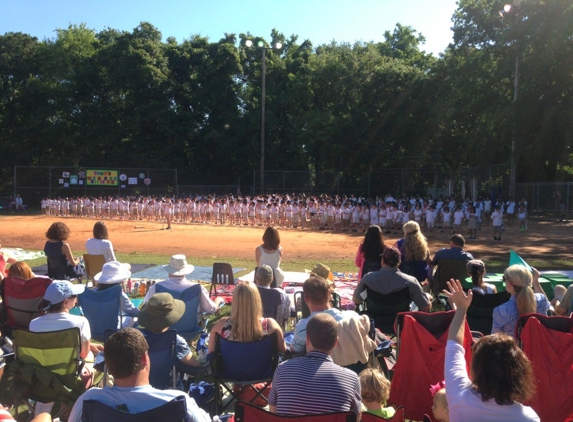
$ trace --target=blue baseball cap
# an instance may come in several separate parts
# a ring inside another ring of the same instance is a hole
[[[52,305],[58,304],[62,302],[66,299],[70,298],[75,295],[78,295],[83,293],[85,289],[85,285],[79,284],[73,284],[66,280],[56,280],[51,284],[49,285],[45,293],[44,298],[47,301]]]

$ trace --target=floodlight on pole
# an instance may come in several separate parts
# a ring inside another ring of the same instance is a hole
[[[260,193],[264,195],[265,185],[265,179],[264,175],[265,163],[265,128],[266,106],[266,48],[263,40],[258,40],[257,45],[262,51],[262,84],[261,107],[261,146],[260,169]],[[283,45],[279,42],[277,42],[270,48],[277,49],[281,49]],[[253,47],[253,42],[249,39],[244,42],[247,47]]]
[[[512,133],[511,150],[510,173],[510,196],[515,199],[515,190],[517,163],[516,159],[517,149],[517,104],[519,96],[520,82],[520,49],[518,48],[516,52],[515,59],[513,107],[513,122]],[[520,10],[521,0],[514,0],[514,4],[505,4],[503,10],[499,12],[500,16],[504,18],[511,13],[512,14],[517,15]]]

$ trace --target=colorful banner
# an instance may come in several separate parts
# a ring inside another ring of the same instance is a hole
[[[86,172],[86,184],[89,186],[118,186],[118,170],[89,170],[89,168]]]

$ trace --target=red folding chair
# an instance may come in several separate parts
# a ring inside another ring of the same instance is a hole
[[[520,317],[518,324],[519,339],[524,352],[531,361],[536,381],[536,396],[530,401],[525,403],[534,409],[542,421],[561,421],[573,419],[573,319],[559,316],[550,317],[540,314],[528,314]]]
[[[10,327],[28,330],[30,321],[44,313],[39,308],[48,286],[52,281],[48,278],[42,277],[38,277],[28,280],[17,277],[6,277],[1,285],[0,290],[4,305],[6,316],[6,325]]]
[[[286,421],[291,422],[356,422],[356,414],[350,411],[346,412],[327,413],[304,416],[281,416],[267,411],[248,403],[242,402],[237,402],[235,409],[234,422],[282,422]]]
[[[396,318],[397,350],[397,359],[391,384],[390,403],[405,407],[405,418],[418,421],[424,420],[424,414],[431,414],[432,398],[429,391],[430,385],[435,384],[444,379],[444,371],[445,351],[449,326],[456,311],[430,313],[420,312],[403,312],[398,314]],[[471,360],[471,352],[472,338],[470,329],[466,321],[465,326],[464,344],[466,364],[469,374],[469,364]]]

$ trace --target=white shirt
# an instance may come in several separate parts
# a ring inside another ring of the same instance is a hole
[[[76,327],[80,329],[81,341],[84,342],[91,340],[91,332],[88,320],[84,317],[70,314],[66,312],[61,312],[59,313],[48,313],[35,319],[30,322],[29,328],[31,332],[50,332],[68,329]]]
[[[174,277],[160,282],[165,288],[180,292],[198,283],[189,280],[183,277]],[[209,298],[209,295],[205,287],[201,286],[201,305],[198,312],[214,313],[218,308],[213,301]],[[149,286],[149,288],[144,299],[144,303],[148,302],[151,297],[156,293],[156,285]]]
[[[86,243],[86,250],[88,254],[97,255],[103,255],[107,263],[108,262],[117,260],[114,254],[113,247],[111,241],[106,239],[102,239],[90,238]]]
[[[463,347],[453,340],[449,340],[446,345],[445,370],[446,394],[451,422],[461,421],[465,422],[484,421],[492,422],[525,421],[539,421],[540,419],[532,408],[518,403],[510,405],[498,405],[493,398],[484,402],[478,393],[473,389],[467,373]]]

